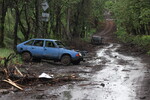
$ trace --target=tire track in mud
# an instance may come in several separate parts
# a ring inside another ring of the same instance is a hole
[[[102,36],[104,36],[109,33],[112,32],[114,25],[113,21],[111,20],[106,20],[105,24],[106,22],[106,24],[103,31],[99,33],[98,34]]]

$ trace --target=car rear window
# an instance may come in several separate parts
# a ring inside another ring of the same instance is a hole
[[[35,40],[34,44],[32,45],[37,46],[41,46],[42,48],[44,41],[42,40]]]

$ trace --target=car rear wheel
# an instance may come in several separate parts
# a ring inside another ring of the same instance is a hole
[[[30,53],[28,52],[23,52],[22,55],[22,60],[26,62],[28,62],[32,60],[32,57]]]
[[[68,55],[64,55],[63,57],[62,55],[61,62],[62,64],[66,66],[70,64],[71,62],[71,57]]]

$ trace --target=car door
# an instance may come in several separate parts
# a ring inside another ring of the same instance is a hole
[[[42,58],[43,56],[44,49],[43,44],[44,46],[44,40],[35,40],[30,50],[30,51],[32,54],[32,56],[37,57],[38,57]]]
[[[45,41],[44,53],[43,51],[44,55],[44,57],[45,57],[49,59],[58,59],[59,57],[59,51],[60,53],[58,46],[57,48],[53,41]]]

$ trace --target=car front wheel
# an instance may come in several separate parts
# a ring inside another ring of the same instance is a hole
[[[28,62],[32,60],[32,57],[30,53],[28,52],[23,52],[22,55],[22,60],[26,62]]]
[[[62,55],[61,62],[62,64],[66,66],[70,64],[71,62],[71,57],[68,55],[64,55],[63,57]]]

